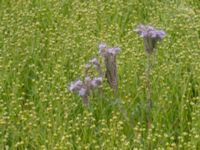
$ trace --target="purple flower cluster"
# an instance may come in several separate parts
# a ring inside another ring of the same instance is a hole
[[[83,101],[86,106],[89,105],[89,100],[88,102],[89,95],[91,90],[96,88],[101,85],[103,80],[102,77],[95,77],[92,79],[88,76],[86,77],[85,77],[84,81],[78,80],[74,82],[71,83],[69,87],[69,89],[70,91],[78,93],[80,97],[81,96],[83,100]]]
[[[100,64],[96,57],[90,60],[88,64],[85,65],[85,69],[84,80],[78,80],[70,84],[69,89],[72,92],[78,93],[78,95],[82,97],[84,103],[87,107],[89,104],[89,96],[92,90],[98,87],[102,84],[103,80],[103,72]],[[101,43],[99,46],[99,52],[104,59],[104,60],[106,71],[105,75],[109,84],[112,88],[116,90],[118,85],[117,82],[117,74],[116,59],[116,55],[120,52],[120,48],[116,47],[110,48],[109,49],[105,43]],[[94,67],[99,74],[98,77],[94,77],[93,79],[90,78],[89,71],[90,70],[93,65]]]
[[[156,47],[156,45],[157,41],[161,41],[166,35],[166,34],[163,30],[159,30],[151,26],[139,25],[135,31],[136,32],[144,39],[144,43],[146,51],[151,54]]]
[[[71,83],[69,87],[69,90],[75,92],[75,91],[79,91],[82,87],[83,83],[81,80],[77,80],[77,81]]]

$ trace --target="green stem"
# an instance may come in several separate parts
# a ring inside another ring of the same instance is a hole
[[[151,94],[150,79],[151,67],[151,63],[150,58],[151,54],[149,53],[148,53],[148,61],[147,76],[147,114],[148,128],[149,130],[151,127]]]

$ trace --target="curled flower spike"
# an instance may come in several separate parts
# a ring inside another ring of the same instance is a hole
[[[137,32],[144,40],[144,43],[146,51],[150,54],[151,54],[156,47],[157,41],[161,41],[166,35],[166,34],[163,30],[159,30],[151,26],[139,25],[136,30],[133,31]]]
[[[117,78],[117,72],[116,59],[116,55],[120,52],[120,48],[116,47],[110,48],[109,49],[105,43],[102,44],[102,42],[99,46],[99,52],[104,59],[105,67],[106,67],[106,71],[105,75],[109,84],[111,88],[113,88],[116,93],[118,87]]]
[[[117,77],[117,70],[116,61],[116,57],[114,56],[110,57],[109,57],[105,59],[106,70],[106,74],[105,75],[109,84],[111,87],[112,88],[115,90],[117,90],[118,86]]]

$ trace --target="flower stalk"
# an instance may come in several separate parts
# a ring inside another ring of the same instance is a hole
[[[146,76],[147,78],[147,122],[149,130],[151,127],[151,110],[152,106],[151,91],[150,79],[151,77],[151,56],[153,52],[154,54],[154,63],[155,65],[156,57],[156,48],[157,42],[162,40],[165,36],[166,34],[163,30],[159,30],[151,26],[139,25],[135,31],[136,32],[143,38],[144,44],[145,49],[147,53],[147,60],[148,58],[147,66],[148,64]]]

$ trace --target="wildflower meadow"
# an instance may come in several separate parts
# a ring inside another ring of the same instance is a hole
[[[200,0],[195,0],[15,0],[0,0],[0,150],[200,150]]]

